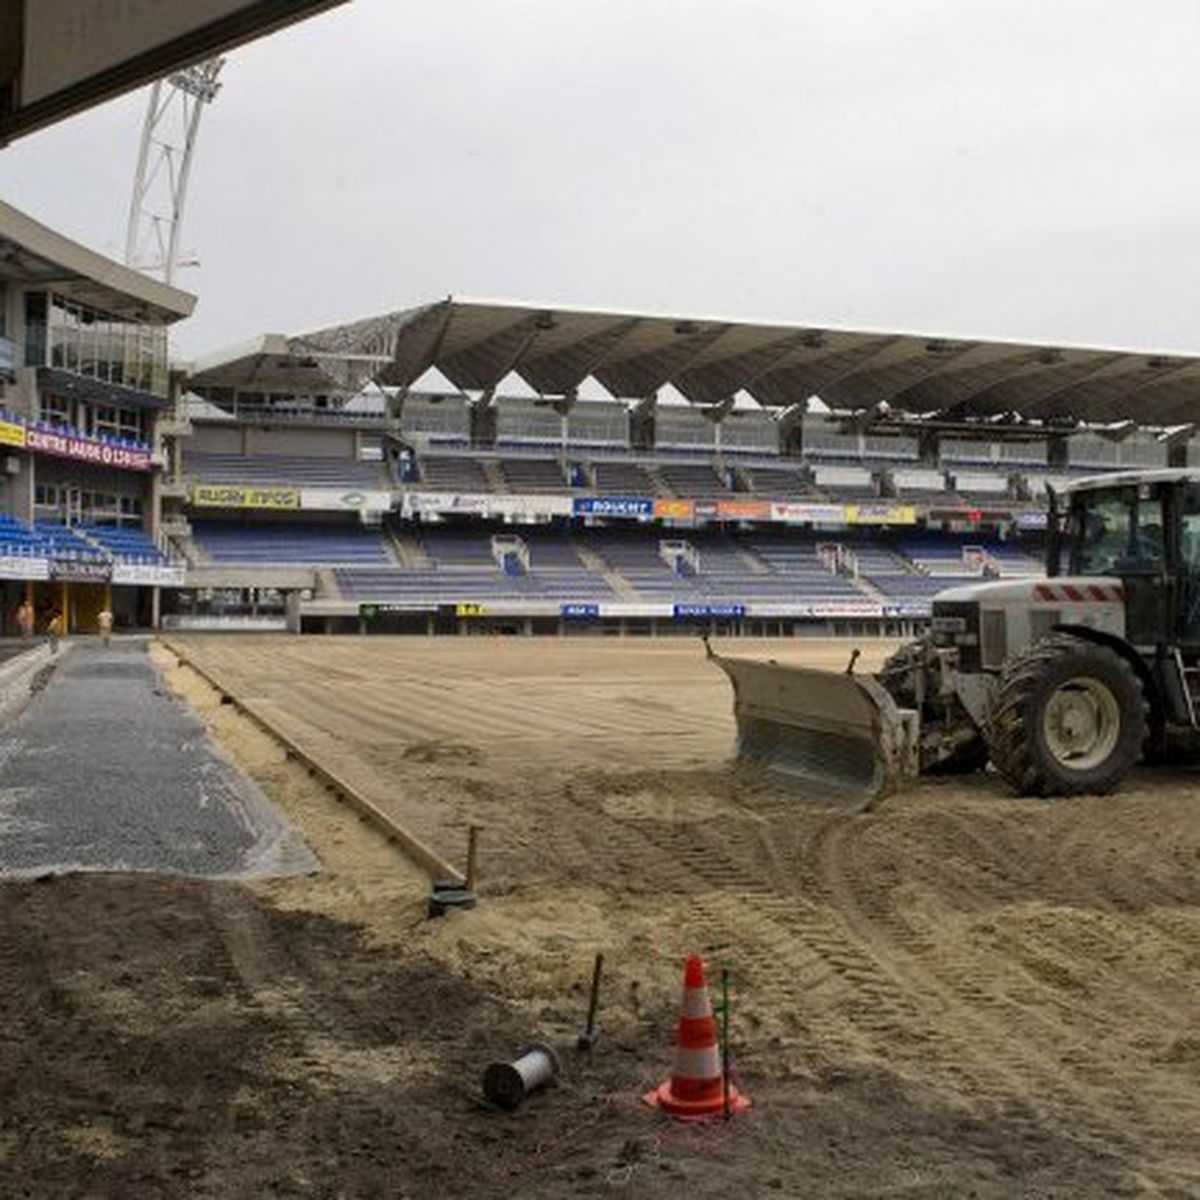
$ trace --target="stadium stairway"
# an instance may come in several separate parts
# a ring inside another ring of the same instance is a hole
[[[189,566],[202,566],[207,565],[212,561],[191,535],[173,534],[168,540],[171,548],[175,555],[184,559]]]
[[[385,541],[388,551],[401,567],[408,569],[429,569],[432,563],[425,549],[418,539],[405,533],[392,529],[387,531]]]
[[[318,567],[315,571],[316,595],[323,599],[339,600],[344,598],[338,583],[334,569],[329,567]]]
[[[740,540],[734,539],[733,547],[739,559],[745,566],[748,573],[755,575],[770,575],[775,574],[765,561],[755,553],[753,549],[745,545]]]
[[[668,485],[656,465],[642,464],[643,469],[654,485],[654,495],[664,497],[672,497],[676,494]]]
[[[575,552],[588,570],[602,577],[619,600],[631,602],[638,602],[643,598],[626,579],[593,550],[578,542],[573,542]]]
[[[853,579],[853,583],[872,601],[880,603],[893,603],[894,598],[880,589],[867,577],[861,573]]]
[[[481,464],[488,484],[489,491],[493,493],[508,493],[510,489],[506,478],[499,462],[493,459],[484,459]]]

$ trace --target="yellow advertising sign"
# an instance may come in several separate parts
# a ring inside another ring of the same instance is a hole
[[[879,503],[845,505],[845,519],[847,524],[868,525],[910,525],[916,523],[916,508],[911,505]]]
[[[459,603],[455,605],[455,613],[456,617],[481,617],[486,615],[486,610],[484,605],[477,603]]]
[[[251,486],[247,485],[194,485],[191,494],[191,504],[196,507],[235,508],[266,510],[300,509],[301,505],[300,491],[296,488]]]
[[[693,504],[692,500],[668,499],[660,499],[654,501],[654,515],[659,518],[686,520],[691,520],[693,516]]]
[[[22,447],[26,446],[26,431],[23,425],[0,420],[0,445]]]

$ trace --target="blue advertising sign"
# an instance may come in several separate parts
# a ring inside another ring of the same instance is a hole
[[[735,603],[676,603],[673,610],[675,619],[700,618],[712,618],[735,619],[745,617],[747,610],[745,604]]]
[[[560,616],[567,619],[594,619],[600,617],[600,606],[595,603],[563,603],[560,607]]]
[[[649,517],[654,514],[654,501],[649,498],[633,497],[605,496],[575,498],[573,502],[573,511],[575,515],[586,515],[630,518]]]

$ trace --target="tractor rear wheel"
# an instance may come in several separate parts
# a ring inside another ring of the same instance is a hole
[[[984,733],[992,764],[1020,795],[1055,796],[1105,793],[1117,786],[1141,756],[1147,733],[1147,707],[1140,679],[1128,662],[1112,649],[1068,634],[1053,634],[1031,645],[1004,665]]]

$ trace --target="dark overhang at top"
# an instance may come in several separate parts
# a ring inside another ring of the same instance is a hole
[[[153,3],[109,0],[0,0],[0,145],[181,68],[345,2],[341,0],[157,0]]]
[[[646,399],[668,384],[695,404],[717,404],[744,394],[766,408],[787,408],[817,396],[833,410],[862,411],[884,405],[897,412],[935,414],[954,421],[1015,416],[1027,421],[1108,423],[1130,417],[1150,426],[1194,420],[1200,412],[1200,356],[993,340],[979,338],[605,311],[453,298],[289,338],[271,335],[287,359],[319,373],[329,387],[350,391],[369,381],[408,388],[433,368],[463,392],[491,394],[513,373],[539,396],[570,396],[592,378],[617,398]],[[199,362],[192,384],[237,386],[238,362],[228,353]],[[272,369],[259,357],[253,360],[260,379]]]

